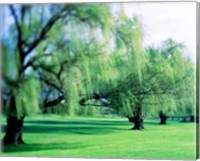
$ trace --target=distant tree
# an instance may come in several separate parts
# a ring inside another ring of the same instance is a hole
[[[164,62],[167,61],[168,65],[165,69],[167,70],[165,72],[169,74],[170,78],[165,84],[167,85],[166,89],[172,89],[167,91],[166,90],[167,95],[162,95],[163,99],[158,97],[156,97],[162,101],[160,105],[158,104],[159,109],[155,110],[154,116],[161,110],[160,116],[161,120],[160,124],[165,124],[167,119],[165,119],[165,116],[170,115],[180,115],[184,113],[180,112],[185,109],[186,105],[191,110],[195,110],[195,97],[196,93],[195,88],[196,88],[195,77],[195,65],[191,60],[186,57],[185,52],[184,46],[181,44],[179,44],[174,41],[170,39],[167,39],[163,44],[163,46],[158,50],[161,50],[156,52],[156,50],[152,49],[149,50],[149,54],[150,53],[154,55],[152,61],[156,61],[156,55],[161,55],[163,60],[157,60],[160,67],[163,66]],[[164,77],[164,79],[168,78],[169,77]],[[187,105],[190,104],[190,106]]]

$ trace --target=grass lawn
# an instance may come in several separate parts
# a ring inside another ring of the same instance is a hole
[[[193,123],[181,123],[174,121],[168,121],[168,125],[158,125],[159,120],[145,120],[144,123],[145,129],[140,131],[127,130],[134,126],[126,120],[128,119],[118,118],[72,118],[54,115],[55,116],[33,116],[25,119],[23,140],[28,144],[15,146],[4,146],[4,153],[1,153],[1,156],[28,156],[37,157],[35,156],[50,157],[99,158],[138,158],[147,159],[145,158],[154,159],[196,159],[196,125]],[[2,124],[5,125],[5,119],[3,119]],[[1,133],[1,139],[5,133]]]

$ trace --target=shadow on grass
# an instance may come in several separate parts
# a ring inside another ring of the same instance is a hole
[[[101,134],[103,135],[109,133],[113,133],[120,130],[127,130],[127,127],[122,126],[129,124],[127,120],[127,123],[123,121],[106,121],[100,120],[102,121],[93,120],[73,121],[69,121],[39,120],[25,120],[23,131],[24,134],[36,134],[43,135],[41,134],[56,135],[88,135],[96,135]],[[4,147],[4,153],[15,152],[21,152],[49,150],[63,150],[69,150],[73,149],[84,148],[90,146],[85,144],[79,143],[62,143],[57,142],[59,143],[37,144],[33,144],[17,145],[8,145]],[[4,124],[3,129],[4,133],[6,128],[6,127]]]
[[[25,125],[23,129],[23,133],[30,133],[47,134],[62,134],[69,135],[74,134],[93,135],[104,134],[113,132],[117,130],[121,130],[121,128],[99,127],[85,127],[81,126],[75,127],[55,126],[50,126],[32,125]],[[5,132],[6,128],[6,126],[3,126],[3,132]]]
[[[124,125],[128,125],[129,121],[128,123],[128,119],[126,123],[126,121],[113,121],[105,120],[105,121],[103,120],[99,121],[95,120],[91,120],[75,121],[60,121],[44,120],[28,120],[24,122],[27,122],[25,123],[38,124],[44,124],[59,125],[57,124],[62,125],[93,125],[102,126],[106,125],[106,126],[108,125],[113,126]]]
[[[123,126],[125,125],[129,125],[131,124],[127,121],[128,122],[122,121],[111,121],[103,120],[99,121],[95,120],[72,121],[62,121],[44,120],[25,120],[24,129],[23,127],[23,132],[26,133],[50,134],[62,134],[69,135],[73,134],[88,135],[94,135],[110,133],[114,132],[117,130],[125,130],[128,128]],[[3,130],[5,133],[5,126],[3,126]]]
[[[67,135],[68,134],[80,134],[91,135],[95,135],[109,133],[114,132],[116,130],[120,130],[120,128],[108,127],[98,127],[82,126],[72,127],[65,125],[67,126],[42,126],[39,125],[35,126],[25,126],[24,128],[24,132],[27,133],[48,133],[63,134]]]
[[[159,123],[159,121],[148,121],[146,122],[145,120],[144,125],[145,126],[146,125],[150,125],[161,126]]]
[[[57,142],[57,143],[40,144],[32,144],[16,145],[7,145],[3,147],[3,153],[18,152],[22,152],[35,151],[52,150],[68,150],[84,148],[90,146],[85,144],[79,143],[61,143]]]

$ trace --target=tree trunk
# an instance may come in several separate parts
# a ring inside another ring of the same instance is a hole
[[[24,144],[24,142],[22,138],[23,127],[23,123],[24,119],[25,116],[18,118],[16,115],[16,110],[15,97],[13,97],[15,96],[11,97],[10,104],[9,113],[7,117],[7,122],[6,133],[3,139],[3,144]]]
[[[195,117],[194,116],[190,116],[190,122],[195,122]]]
[[[167,117],[161,110],[159,114],[160,119],[160,123],[161,125],[165,125],[167,120]]]
[[[133,130],[140,130],[144,129],[142,116],[141,115],[137,115],[133,117],[130,117],[128,118],[130,122],[134,123],[134,127],[130,129]]]
[[[24,118],[18,118],[14,116],[10,116],[12,115],[8,116],[7,121],[6,133],[4,138],[3,139],[3,144],[24,144],[24,142],[22,138],[23,126],[23,122]]]
[[[134,127],[130,129],[133,130],[140,130],[144,129],[143,123],[142,112],[142,101],[140,98],[139,100],[136,104],[136,107],[134,113],[134,117],[129,117],[129,121],[133,123],[134,123]]]

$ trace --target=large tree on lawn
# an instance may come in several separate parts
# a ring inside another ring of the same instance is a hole
[[[143,36],[142,27],[140,22],[137,18],[129,19],[121,12],[119,19],[116,20],[115,24],[115,28],[113,31],[113,39],[115,42],[112,53],[99,58],[100,63],[96,63],[90,68],[98,69],[98,76],[96,72],[92,76],[93,82],[93,94],[92,92],[88,95],[80,100],[80,104],[84,106],[104,106],[105,108],[112,109],[117,113],[128,118],[130,122],[134,122],[134,127],[131,129],[143,129],[143,116],[157,116],[159,111],[175,114],[180,108],[184,109],[184,106],[178,106],[181,104],[188,104],[190,101],[194,105],[195,101],[195,66],[184,54],[184,50],[183,46],[170,39],[166,40],[161,48],[150,48],[145,50],[142,46]],[[191,110],[194,106],[189,106]]]
[[[110,25],[110,18],[111,14],[109,6],[102,4],[73,4],[49,5],[14,5],[4,6],[4,11],[7,13],[4,22],[7,22],[2,26],[9,28],[9,34],[3,33],[2,39],[3,75],[2,86],[3,90],[4,112],[7,116],[7,124],[5,137],[3,139],[4,144],[20,144],[24,143],[22,136],[24,117],[29,114],[40,111],[46,111],[48,108],[53,107],[62,102],[66,102],[71,108],[73,101],[71,101],[77,94],[74,83],[75,79],[71,79],[74,74],[79,75],[75,72],[76,64],[84,62],[98,54],[101,50],[100,49],[95,54],[93,50],[97,50],[99,46],[95,44],[96,29],[100,34],[102,30],[106,31],[107,26]],[[6,26],[8,22],[9,26]]]

